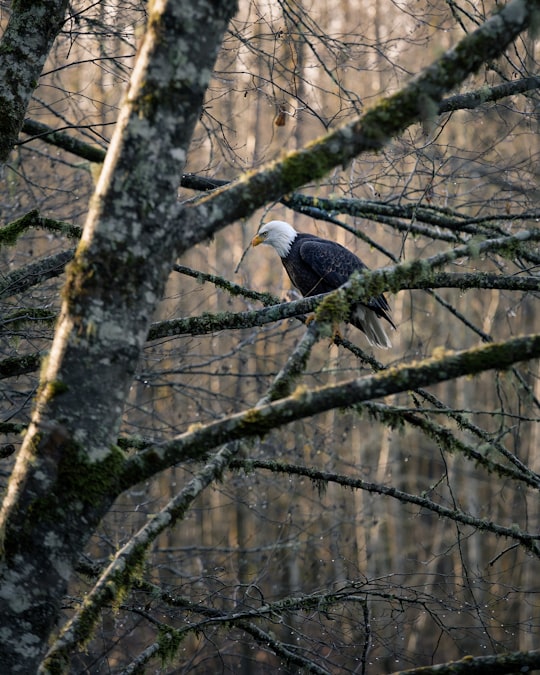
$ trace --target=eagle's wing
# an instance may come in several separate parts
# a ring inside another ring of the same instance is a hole
[[[325,291],[336,289],[345,283],[355,271],[361,272],[369,268],[353,253],[338,243],[316,238],[303,242],[300,248],[300,255],[303,261],[311,267],[324,281]],[[393,324],[389,315],[390,308],[384,295],[370,298],[365,304],[379,316],[383,317]]]
[[[346,282],[354,271],[366,269],[366,267],[359,258],[347,249],[337,243],[316,238],[302,242],[300,249],[300,255],[303,261],[308,265],[324,280],[326,284],[334,289]]]

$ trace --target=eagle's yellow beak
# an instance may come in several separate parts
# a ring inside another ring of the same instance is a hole
[[[264,242],[264,238],[262,235],[258,234],[252,239],[251,244],[254,247]]]

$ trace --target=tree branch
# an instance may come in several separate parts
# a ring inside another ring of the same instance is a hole
[[[447,663],[392,672],[391,675],[502,675],[517,673],[532,672],[540,669],[540,649],[526,652],[514,652],[484,656],[466,656],[460,660]]]
[[[63,274],[66,266],[73,258],[76,249],[71,248],[49,256],[28,265],[21,269],[16,270],[8,274],[0,280],[0,298],[5,297],[11,297],[39,284],[46,280],[57,277]]]
[[[500,99],[534,90],[540,88],[540,76],[531,76],[489,87],[487,85],[478,90],[456,95],[443,100],[439,105],[438,110],[439,114],[454,111],[468,109],[474,109],[485,103],[498,101]]]
[[[105,160],[106,150],[92,145],[73,137],[66,133],[61,129],[55,129],[45,124],[29,119],[25,119],[22,126],[22,132],[33,137],[24,142],[29,142],[35,140],[41,140],[49,144],[67,151],[77,156],[94,163],[101,163]],[[72,128],[75,132],[78,127],[76,126]]]
[[[406,422],[412,426],[419,429],[429,438],[433,439],[443,448],[450,453],[458,452],[476,465],[481,467],[489,473],[495,473],[499,476],[509,478],[515,481],[523,483],[536,490],[540,490],[540,476],[518,461],[513,463],[514,467],[506,466],[491,459],[485,451],[486,445],[476,447],[461,440],[455,436],[451,429],[430,420],[427,416],[416,413],[398,406],[388,406],[374,402],[366,402],[362,406],[370,415],[384,422],[391,427],[395,427]],[[502,455],[512,461],[507,452]]]
[[[413,504],[450,520],[473,527],[478,530],[485,531],[517,541],[528,551],[537,557],[540,557],[540,535],[523,531],[514,526],[504,527],[494,522],[473,516],[458,509],[451,509],[441,505],[426,497],[408,493],[391,486],[387,486],[362,480],[358,478],[317,470],[309,467],[288,464],[272,460],[238,459],[230,462],[230,468],[242,468],[248,471],[262,468],[273,472],[308,477],[318,485],[331,483],[335,483],[349,488],[360,489],[373,493],[394,498],[403,503]]]
[[[183,517],[194,500],[208,485],[221,476],[243,445],[237,442],[227,442],[180,492],[129,541],[116,555],[113,561],[103,573],[91,592],[86,596],[84,605],[65,626],[61,634],[49,651],[41,667],[44,672],[61,670],[68,663],[70,654],[88,640],[99,617],[100,611],[107,602],[116,603],[119,597],[128,591],[138,574],[147,550],[159,534]],[[295,380],[304,370],[312,348],[318,338],[318,328],[314,325],[308,329],[287,361],[285,366],[277,375],[267,393],[256,406],[259,407],[290,393]]]
[[[67,5],[67,0],[20,0],[13,4],[10,19],[0,42],[0,164],[5,163],[18,138],[31,96],[36,87],[46,59],[56,37],[62,26]]]
[[[124,490],[158,472],[183,460],[204,457],[208,451],[227,441],[264,435],[274,428],[332,409],[352,406],[362,402],[409,390],[413,390],[466,375],[472,375],[491,369],[503,370],[518,362],[540,357],[540,335],[536,334],[497,343],[492,343],[461,352],[388,369],[371,376],[347,381],[336,385],[330,385],[307,391],[301,390],[280,401],[232,415],[180,435],[168,442],[155,445],[126,460],[120,481]]]
[[[299,318],[316,310],[318,306],[327,296],[324,294],[276,304],[277,298],[267,293],[254,292],[215,276],[185,268],[176,270],[195,278],[200,278],[215,284],[236,295],[242,295],[264,302],[267,306],[261,309],[242,312],[227,312],[205,313],[199,316],[166,320],[154,323],[150,328],[147,340],[151,341],[169,337],[187,335],[205,335],[224,330],[235,330],[255,327],[290,318]],[[521,292],[540,292],[540,278],[532,276],[501,275],[482,273],[430,273],[430,266],[426,259],[425,277],[417,278],[417,272],[405,269],[406,263],[393,269],[392,283],[393,291],[404,290],[443,288],[502,290]],[[38,352],[31,354],[7,358],[0,361],[0,380],[36,371],[39,366],[42,354]],[[369,293],[357,294],[360,299],[367,297]],[[386,284],[380,287],[383,293],[388,288]],[[50,323],[50,315],[43,319]]]
[[[30,211],[20,218],[0,228],[0,246],[5,245],[11,245],[15,244],[19,237],[31,228],[46,230],[56,234],[60,234],[70,239],[79,239],[82,233],[82,229],[80,227],[54,219],[46,218],[40,215],[39,211],[36,209]]]
[[[287,155],[281,160],[264,167],[223,188],[219,188],[186,208],[182,222],[183,235],[179,254],[207,238],[229,223],[247,216],[257,208],[294,190],[300,186],[321,178],[336,166],[343,166],[363,152],[377,150],[412,124],[436,114],[439,102],[444,93],[461,83],[466,76],[474,72],[487,60],[496,58],[515,37],[528,26],[534,11],[539,5],[538,1],[513,0],[474,32],[464,37],[458,45],[444,54],[398,92],[387,98],[360,117],[313,142],[305,148]]]
[[[148,330],[151,316],[162,293],[175,257],[177,203],[175,178],[184,170],[188,149],[225,30],[236,9],[236,0],[164,0],[153,3],[131,78],[80,241],[63,290],[63,302],[52,347],[42,375],[32,419],[17,458],[0,511],[0,582],[3,589],[17,589],[0,595],[0,619],[4,632],[0,647],[0,661],[8,671],[35,672],[47,646],[49,636],[57,620],[70,572],[93,531],[109,508],[117,491],[116,478],[125,458],[115,443],[125,402]],[[20,636],[24,634],[29,649],[20,650]],[[47,583],[34,583],[47,569]]]

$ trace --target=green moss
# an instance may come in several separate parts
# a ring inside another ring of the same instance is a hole
[[[319,499],[323,499],[326,494],[328,489],[328,481],[321,479],[312,479],[313,485],[317,491]]]
[[[74,467],[75,471],[70,484],[75,491],[83,490],[83,501],[87,502],[89,505],[93,505],[105,496],[109,496],[116,493],[115,489],[117,478],[120,474],[124,466],[125,460],[125,454],[118,446],[112,445],[105,459],[97,463],[90,463],[83,461],[81,467]],[[79,473],[81,469],[86,472],[83,479]],[[67,471],[63,471],[67,478]]]
[[[56,319],[56,314],[49,309],[35,308],[29,307],[16,310],[4,316],[2,321],[6,324],[9,324],[10,328],[14,329],[19,329],[29,323],[38,321],[49,325],[53,324]]]
[[[117,608],[126,597],[133,581],[140,575],[145,555],[145,548],[141,545],[133,552],[124,568],[111,576],[104,588],[101,589],[101,596],[98,600],[92,595],[88,596],[77,618],[75,629],[77,643],[83,647],[92,639],[97,621],[99,620],[104,602],[112,602],[113,608]],[[63,649],[54,652],[52,656],[44,661],[45,670],[49,673],[64,673],[68,670],[71,654]]]
[[[316,321],[322,324],[328,324],[335,326],[340,323],[348,320],[350,313],[350,305],[344,290],[337,290],[324,298],[318,306],[315,312],[315,317]]]
[[[109,591],[111,595],[111,602],[114,610],[118,611],[128,595],[133,584],[141,581],[144,573],[146,559],[147,547],[145,544],[138,544],[125,560],[124,558],[125,566],[112,577],[108,584]]]
[[[174,659],[181,643],[183,638],[183,636],[181,632],[170,627],[164,626],[160,626],[158,630],[158,635],[157,640],[159,647],[158,653],[161,659],[163,668]]]
[[[0,375],[7,378],[34,371],[35,369],[39,367],[40,359],[41,358],[40,354],[31,354],[29,355],[4,358],[0,363]]]
[[[35,500],[29,509],[34,513],[36,522],[56,522],[60,519],[65,519],[67,512],[71,510],[77,512],[88,510],[100,509],[103,503],[108,504],[117,492],[117,481],[124,464],[125,456],[122,450],[116,446],[111,446],[110,451],[102,461],[90,463],[83,448],[69,438],[66,431],[60,425],[37,440],[40,455],[46,453],[51,459],[58,458],[56,482],[56,489]]]
[[[268,418],[257,408],[253,408],[245,412],[243,420],[238,429],[241,435],[245,428],[249,426],[249,431],[250,435],[254,433],[262,437],[272,429],[273,425],[272,421]]]
[[[252,408],[245,413],[244,418],[244,424],[258,424],[263,421],[263,417],[260,411],[256,408]]]
[[[336,143],[336,152],[332,154],[332,147],[329,154],[329,148],[319,139],[307,145],[304,151],[291,153],[280,160],[281,165],[279,175],[280,181],[284,182],[283,189],[286,194],[291,190],[291,186],[298,186],[322,178],[335,164],[336,155],[346,157],[344,152]],[[280,166],[277,162],[275,166]]]
[[[3,245],[10,246],[15,244],[21,235],[31,228],[39,228],[63,235],[69,238],[79,238],[81,235],[81,228],[70,224],[55,220],[42,217],[37,209],[33,209],[20,218],[0,228],[0,247]]]
[[[405,426],[405,421],[403,415],[403,411],[387,406],[373,406],[368,403],[362,405],[356,406],[355,410],[361,414],[361,412],[366,409],[370,419],[375,420],[387,426],[394,431],[402,431]]]
[[[420,280],[429,282],[435,273],[431,265],[424,260],[417,260],[395,268],[395,272],[390,277],[388,287],[391,292],[398,292],[403,286]]]
[[[39,219],[39,213],[37,210],[33,210],[20,218],[6,225],[0,229],[0,246],[5,245],[10,246],[15,244],[20,236],[31,227],[36,225],[36,224]]]
[[[58,395],[67,392],[69,388],[64,382],[57,380],[53,380],[55,381],[48,382],[46,386],[46,393],[47,399],[58,396]]]
[[[62,294],[63,299],[71,306],[78,301],[83,294],[84,285],[86,280],[92,278],[94,272],[82,255],[80,250],[78,250],[76,256],[66,268],[66,282],[63,287]]]

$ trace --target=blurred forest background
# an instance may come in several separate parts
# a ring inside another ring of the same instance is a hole
[[[183,521],[158,538],[137,588],[119,606],[103,613],[99,633],[84,653],[74,655],[73,673],[135,672],[148,659],[151,673],[242,673],[299,672],[272,648],[274,640],[313,665],[311,672],[385,673],[475,655],[536,648],[540,633],[540,566],[524,547],[481,523],[537,534],[540,526],[538,499],[540,392],[538,363],[532,362],[501,373],[492,372],[431,387],[426,397],[411,392],[346,411],[335,410],[270,433],[250,448],[249,455],[199,497]],[[537,90],[426,118],[379,152],[364,156],[296,194],[222,230],[213,240],[190,251],[171,274],[154,321],[261,307],[256,291],[290,299],[290,286],[274,251],[264,246],[244,253],[261,221],[284,218],[299,229],[337,240],[357,253],[371,269],[422,258],[467,242],[534,226],[539,221],[540,103]],[[441,0],[396,1],[388,0],[243,0],[226,36],[189,155],[187,171],[199,178],[228,180],[302,146],[389,95],[483,21],[497,3]],[[148,13],[144,2],[115,0],[92,3],[75,0],[32,100],[24,132],[0,183],[0,223],[9,224],[36,208],[51,227],[31,229],[0,250],[0,345],[2,362],[19,364],[2,379],[0,421],[3,442],[18,448],[38,385],[39,367],[33,358],[48,351],[58,309],[65,252],[75,245],[130,74]],[[256,405],[306,329],[300,321],[292,319],[253,328],[166,337],[148,342],[125,411],[122,436],[163,442],[189,428]],[[539,330],[534,293],[489,289],[445,289],[404,291],[388,297],[396,327],[391,351],[373,351],[358,331],[342,329],[358,350],[318,342],[302,382],[307,387],[363,376],[376,369]],[[191,478],[199,464],[186,462],[123,494],[92,540],[85,568],[73,583],[64,609],[68,617],[92,583],[92,574]],[[538,46],[524,33],[503,56],[466,81],[457,96],[538,74]],[[460,259],[446,271],[531,276],[538,274],[538,252],[531,246],[528,257]],[[170,662],[149,659],[161,633],[172,626],[184,638]],[[467,524],[421,507],[422,498],[472,518]],[[187,176],[179,190],[179,200],[197,199]],[[7,481],[15,453],[2,460],[2,481]],[[297,469],[279,472],[263,461],[278,460]],[[419,498],[420,502],[397,500],[388,487]],[[317,482],[302,473],[301,466],[322,471]],[[519,476],[492,471],[493,463],[514,469]],[[1,28],[10,16],[9,4],[0,4]],[[53,232],[52,221],[66,224],[64,232]],[[243,287],[232,294],[222,279]],[[67,138],[80,142],[67,151]],[[250,617],[267,604],[264,616]]]

